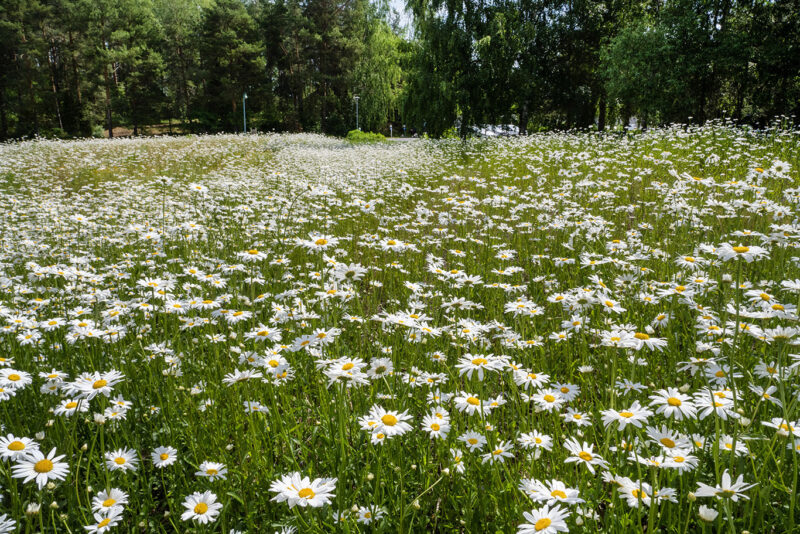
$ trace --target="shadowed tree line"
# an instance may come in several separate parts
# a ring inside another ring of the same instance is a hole
[[[36,135],[63,136],[107,135],[120,125],[140,134],[143,128],[177,132],[242,131],[244,92],[249,127],[265,130],[314,131],[340,135],[355,127],[354,95],[358,95],[361,128],[382,131],[405,124],[438,137],[456,129],[464,136],[480,124],[516,124],[523,133],[532,129],[597,127],[624,124],[634,115],[643,126],[726,117],[761,125],[777,114],[795,115],[800,107],[800,0],[673,0],[646,2],[627,0],[407,0],[411,29],[403,29],[385,4],[362,0],[4,0],[0,5],[0,139]]]

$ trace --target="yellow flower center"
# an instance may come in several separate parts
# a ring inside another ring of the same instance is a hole
[[[65,407],[67,409],[72,409],[76,408],[78,404],[74,401],[71,401],[67,403],[66,402]]]
[[[118,457],[114,459],[114,462],[119,465],[122,465],[126,463],[126,459],[122,457]]]
[[[558,490],[553,490],[550,495],[557,498],[562,499],[566,499],[567,497],[566,493],[561,490],[556,489]]]
[[[349,362],[342,366],[342,370],[348,371],[354,367],[354,364],[351,362]]]
[[[43,473],[47,473],[53,470],[54,467],[52,461],[48,459],[42,459],[35,463],[33,468],[35,472],[42,474]]]
[[[104,379],[102,379],[95,381],[92,385],[93,389],[97,390],[107,386],[108,382]]]
[[[440,429],[440,425],[436,423],[434,423],[430,425],[430,428],[435,431],[439,431]]]
[[[8,376],[8,380],[13,381],[17,381],[21,380],[21,379],[20,375],[16,374],[11,374],[9,375]]]
[[[478,398],[474,397],[468,397],[466,400],[467,403],[474,406],[478,406],[480,404],[480,400]]]
[[[111,520],[110,518],[105,518],[97,524],[97,527],[98,529],[106,526],[110,524]]]
[[[724,371],[720,370],[718,370],[715,374],[716,377],[721,378],[725,376],[725,375]]]
[[[394,415],[390,414],[385,414],[387,415],[382,416],[381,420],[385,425],[389,426],[393,426],[397,424],[398,420]]]
[[[208,510],[208,506],[206,503],[200,502],[194,508],[194,513],[200,515],[201,515],[205,514]]]
[[[169,457],[170,456],[166,453],[161,453],[159,456],[159,458],[163,461],[167,460]]]
[[[583,451],[581,451],[578,455],[578,457],[585,461],[590,461],[594,458],[593,457],[590,453]]]
[[[475,358],[470,362],[474,365],[478,366],[482,365],[486,365],[488,362],[488,360],[484,358]]]
[[[619,415],[624,418],[629,418],[633,417],[634,414],[632,412],[626,411],[622,411],[624,412],[619,412]]]
[[[313,243],[318,246],[323,246],[327,244],[328,244],[328,240],[323,238],[319,238]]]
[[[736,246],[731,248],[733,251],[739,254],[746,253],[749,251],[749,247],[745,246]]]
[[[111,507],[112,506],[117,502],[116,500],[112,498],[108,498],[102,502],[102,507],[107,508]]]
[[[20,451],[25,449],[25,446],[23,442],[16,440],[17,441],[12,441],[7,447],[9,450],[14,451]]]
[[[298,493],[298,496],[302,498],[311,499],[315,496],[315,492],[310,488],[303,488],[305,489],[301,489]]]
[[[674,441],[670,439],[665,437],[660,440],[660,443],[664,445],[664,446],[668,448],[672,448],[676,446]]]
[[[549,518],[546,517],[539,519],[534,525],[535,530],[538,532],[544,530],[550,526],[552,522],[553,521]]]
[[[675,407],[683,405],[682,404],[682,402],[679,398],[675,397],[671,397],[667,399],[667,403],[671,406]]]

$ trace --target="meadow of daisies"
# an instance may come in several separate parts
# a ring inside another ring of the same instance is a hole
[[[0,532],[521,532],[798,532],[800,516],[797,494],[800,453],[799,223],[800,131],[776,128],[755,132],[717,124],[625,134],[551,133],[516,139],[360,144],[312,135],[215,136],[141,140],[39,141],[0,145]]]

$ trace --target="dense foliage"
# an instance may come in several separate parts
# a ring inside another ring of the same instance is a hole
[[[382,0],[6,0],[0,3],[0,137],[104,135],[118,125],[138,134],[144,125],[149,133],[242,131],[247,108],[250,129],[323,132],[342,136],[355,125],[354,96],[359,95],[364,130],[422,132],[438,137],[454,127],[463,136],[480,124],[516,124],[520,131],[627,124],[633,116],[644,126],[676,122],[700,122],[725,116],[762,126],[772,117],[800,112],[800,0],[664,0],[650,1],[592,0],[407,0],[407,29]]]

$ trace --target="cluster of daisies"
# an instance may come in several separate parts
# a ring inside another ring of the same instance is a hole
[[[800,452],[800,325],[800,281],[797,164],[781,145],[797,147],[796,131],[772,132],[782,143],[767,143],[733,127],[656,129],[631,141],[569,133],[461,144],[427,142],[355,147],[317,136],[260,136],[102,142],[30,142],[0,147],[0,175],[12,173],[20,179],[0,186],[0,336],[1,467],[8,475],[0,505],[0,534],[50,521],[54,528],[103,533],[137,524],[142,531],[181,531],[195,526],[229,532],[388,528],[408,531],[481,530],[487,522],[522,533],[642,529],[679,532],[711,525],[745,530],[773,520],[775,528],[794,525]],[[42,176],[69,176],[73,166],[84,172],[37,187]]]

